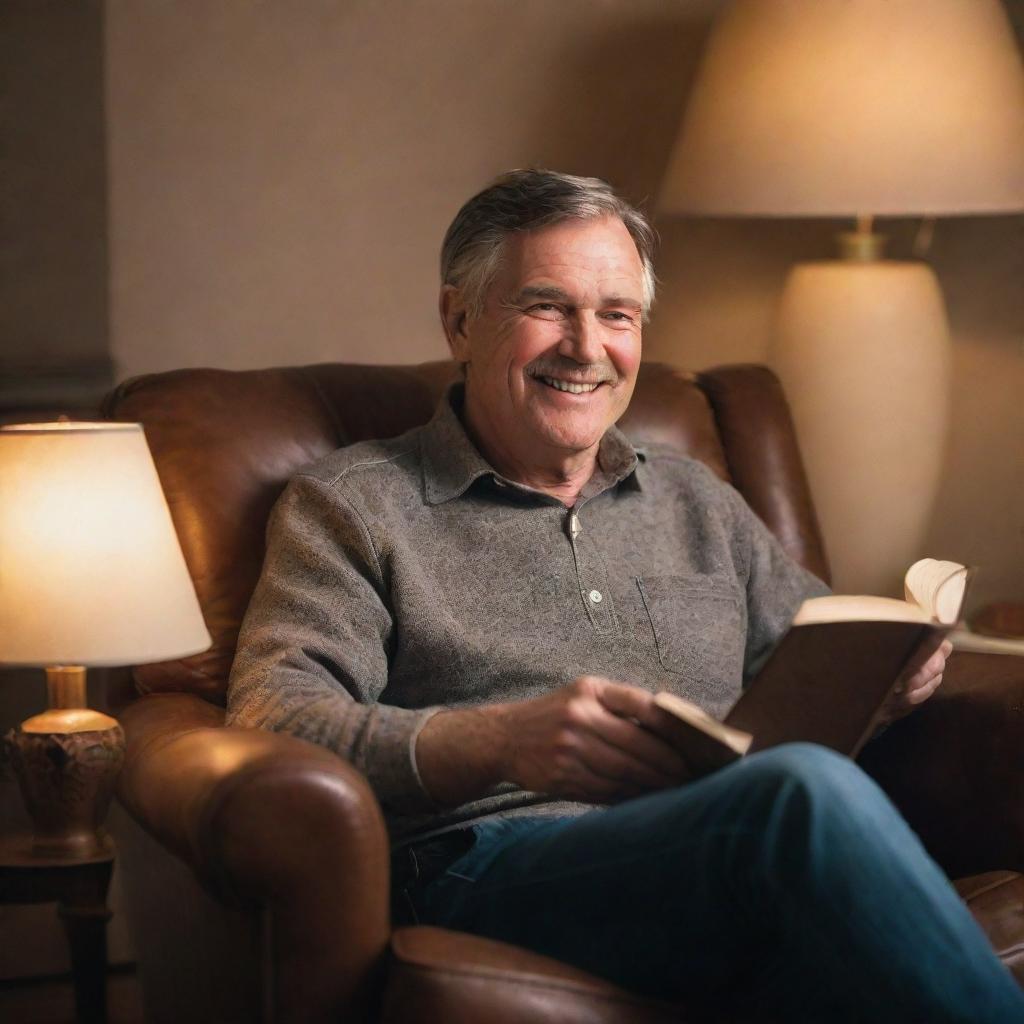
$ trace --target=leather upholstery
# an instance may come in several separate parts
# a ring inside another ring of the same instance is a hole
[[[831,577],[788,406],[777,378],[765,367],[731,365],[699,374],[698,380],[710,404],[728,461],[729,478],[745,497],[748,503],[779,539],[789,555],[827,582]]]
[[[1019,983],[1024,987],[1024,878],[1014,872],[996,871],[961,880],[955,884],[972,913],[987,935],[1001,959],[1011,970]]]
[[[223,727],[224,711],[190,694],[160,694],[134,703],[120,715],[121,724],[130,740],[118,792],[119,800],[164,845],[184,860],[219,899],[229,906],[265,905],[272,918],[277,957],[272,995],[276,1005],[275,1020],[314,1021],[331,1019],[339,1005],[366,1016],[375,997],[375,968],[385,953],[389,935],[388,844],[382,816],[365,780],[354,768],[323,748],[283,735]],[[339,925],[344,923],[344,941],[339,941]]]
[[[149,1021],[252,1021],[254,1005],[273,1021],[479,1021],[650,1021],[689,1018],[546,958],[486,940],[425,927],[389,932],[387,835],[376,802],[358,771],[325,750],[284,735],[225,728],[221,706],[238,628],[259,573],[267,513],[292,472],[343,443],[399,433],[425,420],[455,370],[449,362],[412,367],[320,366],[253,371],[185,370],[130,380],[106,399],[105,415],[144,425],[214,645],[200,656],[135,669],[136,685],[145,695],[120,714],[129,746],[119,785],[119,799],[152,838],[136,853],[122,845],[121,868],[145,882],[135,887],[169,926],[170,946],[151,917],[135,928],[143,984]],[[864,763],[892,796],[947,871],[956,874],[1024,868],[1024,817],[1020,795],[1024,667],[1015,659],[991,659],[951,669],[941,695],[868,748]],[[784,397],[775,378],[763,367],[739,366],[690,375],[651,363],[643,367],[634,400],[620,425],[636,442],[663,441],[696,456],[736,485],[793,556],[827,580],[828,568]],[[1008,962],[1019,968],[1024,947],[1024,882],[1007,872],[961,883],[973,909]],[[256,979],[260,992],[216,993],[188,979],[219,977]],[[154,850],[180,859],[174,886],[153,882]],[[187,939],[189,924],[232,940],[230,951]],[[197,958],[221,955],[223,967]],[[174,973],[159,986],[146,981]]]
[[[398,929],[392,937],[392,963],[382,1019],[385,1024],[397,1024],[413,1019],[471,1024],[519,1024],[526,1021],[538,1024],[663,1024],[686,1019],[679,1009],[631,996],[613,985],[551,959],[507,944],[423,926]]]

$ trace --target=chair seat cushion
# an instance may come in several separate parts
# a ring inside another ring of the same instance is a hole
[[[1024,876],[1010,871],[996,871],[961,879],[955,883],[956,888],[987,935],[997,954],[1012,972],[1020,985],[1024,989]]]
[[[620,1024],[665,1024],[687,1020],[681,1011],[663,1003],[642,999],[579,969],[511,945],[445,929],[419,926],[396,929],[392,937],[390,966],[382,1020],[386,1024],[405,1024],[412,1021],[476,1024],[485,1021],[489,1024]]]

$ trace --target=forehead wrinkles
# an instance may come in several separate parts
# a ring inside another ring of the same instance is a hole
[[[513,287],[555,285],[570,291],[569,283],[577,289],[588,289],[608,293],[608,285],[615,282],[612,292],[619,293],[625,285],[636,292],[639,299],[642,288],[642,266],[630,240],[630,252],[624,254],[622,246],[609,239],[600,244],[576,245],[571,241],[557,249],[553,243],[523,244],[513,249],[506,264]]]
[[[589,273],[623,272],[641,274],[641,263],[631,240],[626,235],[626,242],[613,235],[605,234],[596,237],[594,232],[575,236],[526,235],[507,241],[504,254],[509,265],[518,265],[523,271],[530,268],[561,267],[578,268]]]
[[[507,301],[531,292],[538,293],[550,292],[554,300],[560,293],[577,305],[600,305],[609,295],[635,299],[638,303],[642,302],[642,281],[639,274],[630,274],[623,267],[608,265],[592,268],[582,267],[571,259],[534,266],[521,275],[510,273],[504,281],[500,299]]]

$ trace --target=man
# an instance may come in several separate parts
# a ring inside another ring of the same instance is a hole
[[[228,700],[231,722],[287,731],[336,750],[368,775],[396,841],[396,915],[511,941],[581,966],[642,993],[730,1010],[756,1007],[789,1019],[1024,1021],[1024,1000],[947,882],[880,791],[848,760],[808,744],[780,746],[694,782],[666,736],[652,694],[668,687],[720,715],[780,638],[802,600],[827,588],[791,560],[736,493],[697,462],[656,446],[636,451],[613,425],[629,404],[640,361],[642,324],[653,302],[652,233],[642,216],[599,181],[537,170],[507,173],[462,207],[442,248],[441,319],[464,380],[448,392],[431,423],[397,439],[343,448],[295,477],[274,511],[264,570],[243,627]],[[945,649],[909,679],[888,712],[894,718],[928,697],[940,683]]]

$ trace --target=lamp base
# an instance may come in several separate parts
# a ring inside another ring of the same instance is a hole
[[[50,859],[80,859],[104,856],[112,852],[112,843],[103,826],[116,778],[124,759],[125,740],[123,731],[115,719],[94,711],[78,708],[50,710],[27,720],[17,729],[10,730],[5,737],[10,757],[34,829],[32,856]]]
[[[922,550],[942,469],[948,425],[952,352],[941,293],[933,271],[921,263],[896,261],[839,260],[797,264],[791,271],[782,297],[772,361],[788,396],[838,593],[902,596],[902,578],[910,563],[928,553]]]

